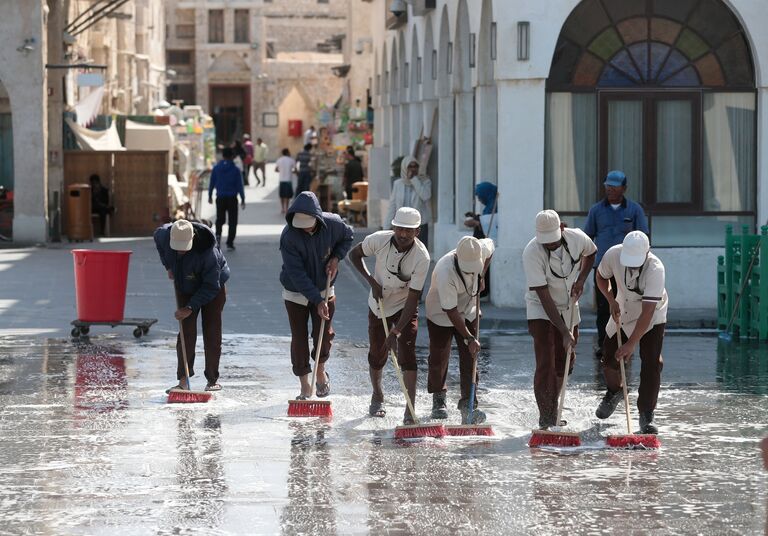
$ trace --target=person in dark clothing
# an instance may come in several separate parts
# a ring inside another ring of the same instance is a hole
[[[307,323],[311,317],[313,345],[317,345],[322,318],[326,320],[322,344],[316,364],[317,370],[317,397],[326,397],[330,392],[330,380],[325,368],[334,335],[332,320],[335,309],[334,282],[338,272],[338,264],[347,254],[351,248],[353,240],[353,230],[338,215],[322,211],[317,197],[311,192],[304,192],[299,194],[288,209],[286,216],[287,224],[281,233],[280,248],[283,263],[280,275],[280,282],[283,288],[282,294],[287,312],[292,336],[291,347],[291,358],[293,374],[300,378],[301,391],[297,399],[304,400],[311,395],[311,368]],[[325,293],[327,277],[331,277],[331,285],[327,297]],[[316,359],[318,351],[313,350],[312,354]]]
[[[233,159],[239,157],[242,164],[242,174],[243,184],[246,185],[248,184],[247,175],[248,166],[246,165],[247,153],[244,146],[240,140],[235,140],[232,145],[232,149],[234,154]]]
[[[493,223],[498,223],[497,221],[491,222],[492,215],[497,211],[497,201],[498,193],[497,186],[489,182],[486,181],[478,183],[475,187],[475,196],[479,202],[484,205],[482,216],[474,213],[469,212],[465,214],[465,226],[473,229],[473,236],[478,239],[491,238],[495,240],[497,232],[496,231],[497,225],[494,225],[494,229],[487,229],[487,227]],[[490,294],[490,285],[491,279],[489,266],[484,277],[485,286],[479,295],[483,298]]]
[[[90,176],[91,194],[91,213],[99,215],[100,231],[101,236],[105,235],[107,215],[114,214],[114,207],[110,205],[109,191],[101,182],[99,174],[94,174]]]
[[[241,207],[245,210],[245,195],[241,173],[233,162],[234,154],[232,148],[224,148],[222,152],[223,160],[216,164],[212,170],[208,192],[209,196],[208,202],[212,205],[213,201],[212,195],[215,188],[217,193],[216,202],[217,213],[215,226],[216,230],[216,241],[220,244],[224,222],[228,222],[228,233],[226,245],[229,250],[235,250],[234,242],[236,235],[238,218],[237,195],[241,197]]]
[[[226,298],[225,284],[231,275],[226,259],[217,244],[211,229],[205,225],[178,219],[175,223],[161,226],[154,232],[154,240],[160,259],[175,287],[177,307],[174,317],[182,323],[190,377],[194,375],[195,347],[197,336],[197,315],[202,312],[202,325],[205,356],[205,376],[207,380],[206,391],[220,390],[219,377],[219,365],[221,353],[222,313]],[[181,383],[171,389],[188,389],[186,382],[181,381],[185,376],[180,333],[177,339],[177,378]]]
[[[296,159],[296,167],[298,176],[298,180],[296,194],[297,197],[302,192],[310,190],[312,180],[314,173],[312,164],[313,162],[313,155],[311,154],[312,146],[311,144],[306,144],[303,151],[298,153]]]
[[[356,156],[353,146],[348,146],[346,150],[346,156],[347,160],[344,171],[344,185],[347,197],[347,199],[352,199],[353,191],[352,185],[356,182],[362,181],[364,174],[361,159]]]

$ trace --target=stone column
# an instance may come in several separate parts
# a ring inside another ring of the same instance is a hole
[[[493,183],[497,183],[497,138],[498,134],[497,107],[497,93],[496,86],[478,86],[475,90],[476,105],[475,146],[475,172],[476,182],[488,181]]]
[[[768,88],[762,87],[758,88],[757,107],[758,118],[757,121],[757,175],[756,179],[757,183],[757,219],[758,233],[760,226],[765,224],[768,219]]]
[[[455,172],[455,220],[457,227],[463,228],[464,214],[474,209],[474,121],[474,94],[470,92],[463,92],[456,95],[456,108],[455,127],[456,137]]]
[[[451,237],[455,228],[454,205],[454,102],[454,96],[449,96],[439,98],[438,109],[438,145],[437,149],[438,167],[438,176],[431,179],[437,183],[435,190],[437,197],[437,217],[435,228],[433,249],[435,258],[438,258],[453,247],[449,247]]]

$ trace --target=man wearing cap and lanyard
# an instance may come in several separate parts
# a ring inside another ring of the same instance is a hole
[[[331,323],[335,309],[335,301],[333,284],[338,271],[338,263],[346,256],[352,245],[353,229],[344,223],[338,215],[322,211],[317,197],[311,192],[301,192],[294,200],[286,214],[287,224],[281,233],[280,248],[283,263],[280,278],[283,289],[282,293],[291,329],[291,358],[293,374],[300,378],[301,392],[297,399],[304,400],[311,395],[311,370],[307,322],[311,317],[313,344],[317,344],[322,319],[326,320],[322,346],[317,364],[317,396],[321,398],[330,395],[330,380],[324,366],[330,355],[331,344],[334,334]],[[332,279],[328,296],[324,295],[328,276]],[[317,352],[313,350],[312,355],[316,356]]]
[[[392,230],[373,233],[352,249],[349,255],[350,262],[362,275],[371,287],[368,300],[369,370],[373,391],[369,408],[369,416],[384,417],[386,412],[383,406],[382,373],[387,360],[388,348],[397,347],[397,357],[411,401],[415,405],[417,374],[415,347],[418,327],[418,304],[430,265],[429,251],[418,238],[421,222],[420,211],[410,207],[401,207],[391,222]],[[378,300],[381,300],[388,326],[394,326],[386,339],[379,309]],[[374,275],[370,274],[363,260],[367,256],[376,256]],[[413,424],[414,420],[406,406],[403,424]]]
[[[627,177],[622,171],[614,170],[607,174],[604,184],[606,197],[591,207],[583,230],[595,243],[598,249],[595,261],[595,272],[594,279],[597,310],[596,322],[598,337],[595,353],[597,357],[601,356],[606,327],[610,314],[608,302],[603,295],[597,288],[597,267],[606,251],[612,247],[621,243],[627,233],[636,230],[649,234],[647,219],[641,206],[637,203],[626,198],[625,193],[627,189]],[[615,297],[616,284],[612,279],[611,285]]]
[[[536,215],[536,236],[526,245],[522,256],[528,290],[525,297],[529,332],[533,338],[536,365],[534,377],[534,391],[539,413],[539,427],[543,429],[564,424],[555,422],[557,417],[558,396],[562,385],[566,358],[566,348],[570,347],[572,352],[578,338],[578,325],[580,321],[578,300],[583,291],[583,287],[595,260],[596,246],[584,232],[578,229],[562,228],[559,216],[554,210],[543,210]],[[572,319],[572,325],[567,325],[568,319]]]
[[[169,278],[175,281],[177,308],[174,317],[182,322],[190,376],[194,376],[195,347],[197,336],[197,315],[201,312],[205,359],[206,391],[216,391],[222,389],[218,381],[222,331],[222,313],[226,300],[225,284],[230,276],[229,267],[212,231],[208,226],[179,219],[172,224],[167,224],[156,229],[153,238],[162,263],[166,269]],[[185,379],[185,373],[180,333],[177,339],[177,380]],[[188,389],[187,383],[180,381],[179,385],[171,389]]]
[[[608,390],[595,413],[598,418],[606,419],[614,412],[623,393],[618,359],[629,360],[639,343],[641,370],[637,404],[641,434],[655,434],[659,432],[653,422],[660,384],[663,365],[662,350],[668,304],[668,297],[665,288],[665,268],[661,260],[651,252],[648,237],[640,231],[632,231],[625,237],[622,244],[612,247],[605,253],[597,271],[597,285],[609,303],[611,316],[606,327],[606,337],[603,348],[602,364]],[[618,348],[617,334],[617,322],[620,318],[623,345]],[[615,299],[609,288],[609,280],[616,280],[617,295]]]
[[[433,394],[432,418],[445,420],[448,416],[446,401],[447,392],[446,379],[452,339],[456,340],[459,358],[461,397],[457,406],[461,411],[463,424],[479,424],[485,421],[485,413],[475,409],[472,423],[467,422],[469,395],[472,381],[473,359],[481,351],[473,323],[480,311],[476,309],[476,298],[483,288],[483,277],[494,251],[494,245],[491,239],[479,239],[469,236],[460,238],[456,249],[449,252],[436,263],[433,271],[429,290],[425,301],[429,339],[429,357],[428,392]],[[477,399],[473,405],[477,409]]]

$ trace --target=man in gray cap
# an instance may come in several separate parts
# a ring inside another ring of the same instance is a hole
[[[594,265],[596,269],[606,251],[617,244],[621,244],[625,236],[631,231],[638,230],[648,235],[649,231],[646,217],[642,208],[639,204],[626,198],[625,194],[627,189],[627,178],[623,171],[615,170],[608,173],[604,182],[605,198],[591,207],[583,230],[595,243],[597,247],[597,255]],[[606,325],[610,316],[608,302],[601,292],[597,290],[597,275],[596,270],[594,276],[597,311],[596,323],[598,334],[598,338],[595,353],[598,358],[601,354],[606,332]],[[611,279],[611,286],[614,297],[616,294],[616,281]]]

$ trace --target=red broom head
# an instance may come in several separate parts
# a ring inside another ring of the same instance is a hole
[[[454,437],[463,436],[495,436],[491,425],[459,425],[457,426],[445,426],[446,435]]]
[[[394,435],[394,439],[411,439],[428,437],[441,438],[446,435],[446,431],[444,425],[440,424],[420,424],[418,425],[414,425],[400,426],[395,428]]]
[[[288,417],[323,417],[328,418],[332,417],[331,401],[303,400],[289,400],[288,407]]]
[[[172,390],[168,395],[167,403],[204,403],[209,401],[212,397],[212,393],[206,392],[198,392],[183,390]]]
[[[607,436],[607,445],[612,448],[627,449],[656,449],[660,448],[661,444],[656,435],[648,434],[639,434],[637,435],[625,435]]]
[[[528,444],[529,448],[537,448],[542,446],[565,447],[577,447],[581,445],[579,434],[569,433],[558,433],[541,430],[534,430]]]

